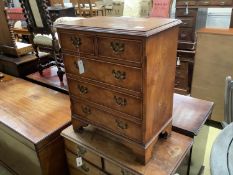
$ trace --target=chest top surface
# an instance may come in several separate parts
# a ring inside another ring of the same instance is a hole
[[[178,25],[182,22],[178,19],[160,18],[151,17],[153,18],[146,18],[124,17],[91,17],[93,18],[78,19],[73,21],[69,21],[60,23],[55,26],[57,28],[69,29],[80,30],[98,32],[115,33],[133,35],[149,36]]]

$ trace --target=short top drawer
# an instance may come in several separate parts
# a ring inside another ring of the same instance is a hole
[[[90,162],[96,166],[100,168],[102,168],[102,166],[101,157],[92,152],[93,151],[88,150],[82,146],[76,144],[72,142],[67,139],[65,139],[65,145],[66,149],[74,154],[79,156]]]
[[[137,40],[122,39],[116,38],[102,37],[98,37],[98,56],[102,57],[109,58],[126,61],[133,62],[141,63],[142,55],[142,42]]]
[[[232,6],[233,5],[233,1],[231,0],[211,0],[211,4],[215,6],[215,5],[218,6]]]
[[[194,18],[192,17],[187,18],[189,17],[183,17],[182,19],[182,17],[178,19],[182,20],[181,28],[182,27],[193,27],[195,25]]]
[[[73,33],[65,33],[61,32],[59,36],[61,47],[63,52],[78,52],[77,47],[79,47],[79,50],[81,54],[95,55],[94,54],[95,47],[94,43],[95,39],[94,35],[79,34]]]
[[[188,10],[184,9],[186,8],[177,8],[176,11],[176,16],[177,18],[181,17],[188,16],[196,17],[197,13],[197,9],[194,9],[188,8]]]
[[[185,6],[189,5],[192,6],[190,5],[195,6],[196,4],[196,0],[177,0],[176,3],[177,6]]]
[[[79,77],[82,77],[87,78],[93,80],[102,82],[121,87],[129,89],[134,91],[141,92],[142,88],[142,72],[140,68],[138,68],[126,66],[96,60],[83,58],[82,59],[84,66],[84,70],[85,70],[83,74],[79,74],[79,70],[77,66],[77,58],[74,56],[68,55],[64,55],[63,59],[65,64],[66,73],[75,75]]]

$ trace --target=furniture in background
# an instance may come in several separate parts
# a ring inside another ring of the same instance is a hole
[[[31,44],[22,43],[20,42],[16,42],[15,37],[12,30],[12,25],[8,23],[7,15],[5,10],[4,3],[3,1],[0,1],[0,15],[1,23],[0,42],[0,50],[1,54],[7,54],[11,55],[15,57],[19,57],[33,51],[33,48]]]
[[[224,122],[222,124],[224,127],[231,123],[232,121],[233,123],[233,82],[231,76],[227,76],[226,79],[225,83],[225,87],[224,104]]]
[[[177,58],[180,65],[178,63],[177,67],[179,70],[181,66],[185,67],[181,73],[182,74],[176,74],[177,78],[176,79],[176,85],[175,92],[180,92],[178,93],[186,94],[190,93],[191,87],[192,78],[194,61],[196,47],[196,31],[206,25],[207,13],[207,8],[213,7],[222,8],[228,7],[232,8],[233,3],[232,0],[224,0],[220,1],[214,0],[198,0],[200,1],[192,0],[176,0],[176,18],[181,19],[183,23],[181,25],[179,33],[179,38]]]
[[[59,6],[64,6],[64,0],[47,0],[47,5],[50,6],[58,6],[61,5]]]
[[[178,28],[181,20],[173,19],[151,18],[138,19],[136,18],[97,17],[92,18],[88,18],[75,22],[71,22],[61,23],[56,26],[59,34],[59,38],[64,58],[67,79],[71,101],[72,117],[72,123],[75,130],[78,131],[87,124],[91,124],[113,134],[122,143],[132,148],[134,152],[142,163],[146,163],[151,158],[153,145],[155,144],[160,133],[170,133],[171,125],[172,107],[173,91],[175,75]]]
[[[225,78],[227,76],[233,76],[232,65],[233,67],[233,58],[232,60],[233,51],[231,46],[233,45],[233,29],[211,29],[205,28],[207,29],[202,29],[198,31],[197,38],[197,47],[196,51],[195,62],[192,85],[191,96],[196,97],[202,99],[213,101],[215,105],[211,119],[215,121],[222,122],[224,119],[224,100]]]
[[[152,9],[150,15],[150,17],[162,17],[169,18],[171,14],[171,10],[173,2],[173,0],[153,0],[153,4]]]
[[[51,6],[49,7],[48,8],[49,14],[52,21],[52,22],[57,21],[55,20],[61,17],[74,17],[76,16],[75,7],[63,7],[65,6],[57,7]]]
[[[24,80],[9,76],[5,74],[3,78],[1,78],[0,85],[0,101],[1,105],[0,112],[0,162],[7,166],[14,174],[31,175],[67,175],[67,169],[63,141],[60,132],[65,128],[70,125],[70,105],[68,96],[38,85],[29,82]]]
[[[47,8],[46,0],[20,0],[21,6],[23,8],[27,23],[27,25],[28,29],[32,36],[32,40],[33,42],[32,44],[34,48],[36,57],[38,58],[38,70],[42,76],[43,74],[43,70],[48,67],[56,65],[58,69],[57,73],[59,78],[62,83],[63,79],[64,72],[63,67],[63,61],[61,57],[59,43],[53,27],[53,23],[49,14],[49,12]],[[48,52],[50,53],[52,57],[52,62],[51,59],[46,60],[46,62],[42,62],[39,56],[39,51],[43,51]]]
[[[91,17],[94,16],[98,16],[100,12],[103,17],[105,14],[104,6],[103,2],[94,0],[77,0],[76,4],[77,8],[77,12],[79,15],[80,16],[88,17],[87,16]]]

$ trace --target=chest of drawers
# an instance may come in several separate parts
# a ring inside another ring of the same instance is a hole
[[[77,21],[64,23],[56,26],[58,31],[67,77],[71,102],[72,118],[72,123],[75,130],[80,131],[82,127],[91,124],[113,135],[123,144],[131,148],[133,152],[137,155],[139,162],[146,163],[152,155],[152,149],[157,140],[159,134],[170,130],[171,126],[172,106],[173,91],[175,78],[177,41],[178,37],[178,26],[181,20],[172,19],[150,18],[131,18],[109,17],[95,17]],[[84,73],[80,74],[80,66],[77,62],[81,60],[84,68]]]

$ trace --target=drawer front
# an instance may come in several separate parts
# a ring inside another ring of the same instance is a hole
[[[83,165],[79,167],[77,167],[76,160],[77,156],[70,152],[66,150],[66,154],[68,165],[72,167],[77,169],[83,173],[87,175],[99,175],[104,174],[101,170],[87,162],[86,160],[82,159]]]
[[[114,175],[140,175],[137,173],[135,173],[120,167],[117,165],[116,165],[113,163],[105,159],[104,162],[105,167],[105,171],[109,174]]]
[[[83,63],[85,72],[84,73],[80,75],[77,66],[77,58],[73,56],[68,55],[64,55],[63,59],[65,64],[66,73],[68,73],[76,75],[80,77],[82,77],[106,83],[128,89],[140,92],[142,91],[142,72],[140,68],[137,68],[119,65],[96,60],[82,58]]]
[[[87,100],[95,103],[103,105],[112,109],[119,110],[117,111],[123,112],[138,118],[141,118],[142,112],[142,101],[139,99],[123,94],[119,93],[115,91],[109,90],[105,88],[92,84],[86,83],[80,81],[76,81],[72,79],[68,79],[69,89],[70,94]]]
[[[108,113],[95,108],[90,105],[83,102],[79,102],[72,100],[72,104],[71,102],[72,108],[72,112],[82,118],[82,120],[86,120],[87,122],[97,126],[99,126],[119,135],[129,138],[138,142],[142,142],[142,130],[141,125],[137,124],[134,123],[127,120],[116,117]]]
[[[191,28],[180,28],[179,33],[179,40],[186,41],[192,41],[193,39],[193,29]]]
[[[183,6],[190,5],[188,6],[195,5],[196,5],[196,1],[194,0],[177,0],[176,3],[177,6]]]
[[[211,0],[199,0],[197,1],[198,5],[202,6],[206,6],[211,5]]]
[[[77,47],[79,47],[79,50],[81,54],[94,55],[94,49],[95,51],[94,43],[95,39],[94,36],[90,35],[81,34],[71,33],[63,33],[61,32],[59,36],[61,47],[63,52],[77,52]]]
[[[177,66],[176,67],[176,78],[187,78],[188,76],[188,63],[182,63],[181,61],[181,65]]]
[[[98,55],[101,57],[106,57],[110,59],[116,59],[126,61],[141,63],[142,55],[142,43],[141,41],[133,40],[122,39],[114,38],[110,38],[100,37],[102,38],[98,38]]]
[[[196,17],[197,13],[197,9],[191,9],[189,8],[186,12],[186,9],[184,8],[177,8],[176,11],[176,15],[177,19],[179,17],[189,16]]]
[[[86,160],[90,162],[96,166],[100,168],[102,168],[102,166],[101,157],[100,157],[94,153],[92,151],[88,150],[82,146],[76,144],[66,139],[65,140],[65,146],[68,151],[76,155],[80,156]]]
[[[190,18],[178,18],[183,21],[182,22],[181,27],[188,27],[192,28],[195,24],[194,22],[194,18],[192,17]]]
[[[233,1],[231,0],[211,0],[211,4],[213,5],[220,6],[232,6],[233,5]]]
[[[69,175],[85,175],[83,172],[77,169],[70,166],[69,169]]]
[[[175,82],[175,87],[178,88],[184,89],[183,88],[185,89],[188,88],[188,82],[187,78],[180,78],[176,77]]]

